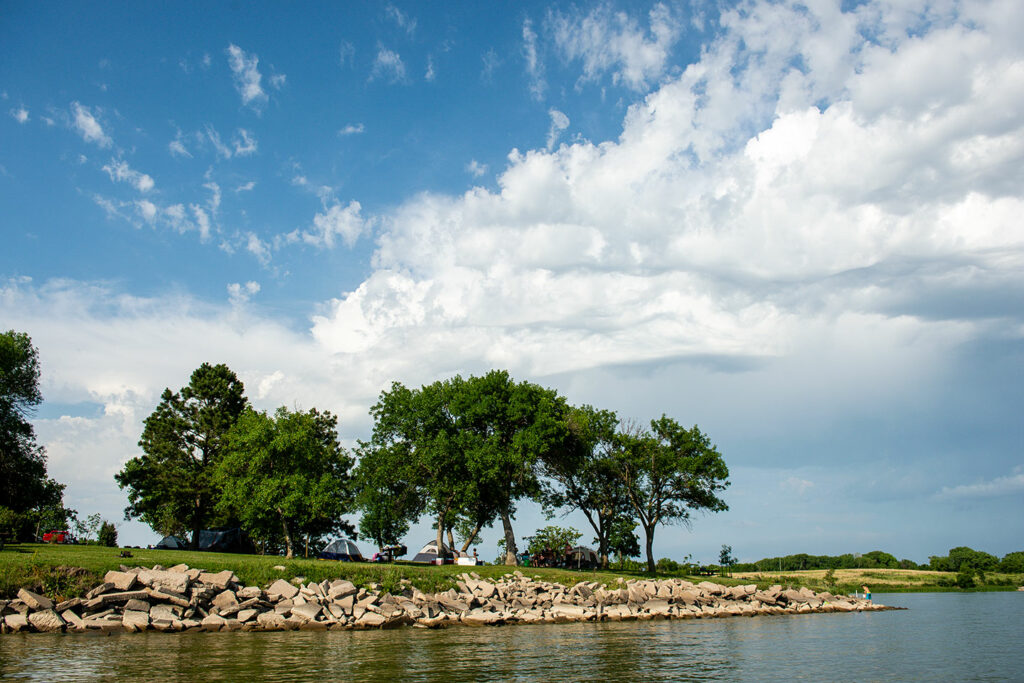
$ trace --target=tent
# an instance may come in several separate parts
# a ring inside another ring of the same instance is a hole
[[[582,546],[574,546],[566,555],[566,566],[570,568],[595,568],[599,566],[599,558],[596,552],[589,548]]]
[[[199,532],[198,550],[216,552],[253,554],[257,550],[245,532],[236,527],[217,530],[203,530]]]
[[[186,549],[188,546],[187,542],[177,536],[169,535],[162,538],[155,547],[155,549],[160,549],[164,550],[169,549]]]
[[[427,543],[412,560],[413,562],[434,563],[438,557],[436,540]],[[455,553],[447,546],[442,543],[442,551],[441,555],[446,563],[452,563]]]
[[[364,560],[359,549],[353,541],[345,538],[338,538],[329,543],[318,555],[319,558],[324,559],[354,562],[362,562]]]

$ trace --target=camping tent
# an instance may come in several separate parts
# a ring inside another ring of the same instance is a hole
[[[438,556],[436,540],[428,542],[411,561],[415,562],[434,563]],[[454,554],[448,546],[442,544],[442,551],[441,555],[446,563],[452,563]]]
[[[199,535],[199,550],[206,551],[232,553],[255,553],[255,547],[246,533],[239,528],[229,528],[218,530],[200,530]]]
[[[592,549],[582,546],[574,546],[566,555],[566,563],[569,568],[595,568],[599,566],[599,559],[597,553]]]
[[[180,538],[172,535],[164,536],[154,548],[163,550],[170,549],[186,549],[188,544]]]
[[[355,562],[362,562],[364,560],[359,549],[353,541],[345,538],[338,538],[330,543],[319,553],[318,557],[324,559]]]

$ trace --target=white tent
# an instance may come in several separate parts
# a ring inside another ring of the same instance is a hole
[[[434,563],[438,556],[436,540],[427,543],[416,555],[412,561],[417,562]],[[441,556],[450,563],[455,554],[449,547],[442,543],[442,551]]]
[[[339,538],[326,545],[318,556],[323,559],[327,559],[345,561],[355,561],[362,562],[364,560],[358,547],[353,541],[345,538]]]

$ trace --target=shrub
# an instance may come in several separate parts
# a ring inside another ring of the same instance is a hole
[[[101,524],[98,534],[98,540],[101,545],[108,547],[117,547],[117,530],[113,523],[105,521]]]
[[[656,568],[659,573],[677,573],[680,569],[680,564],[668,558],[660,558],[656,564]]]

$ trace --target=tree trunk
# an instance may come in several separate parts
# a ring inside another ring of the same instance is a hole
[[[443,540],[444,530],[445,514],[441,513],[438,518],[437,523],[437,534],[436,541],[437,559],[443,563]]]
[[[286,547],[286,558],[293,558],[294,556],[292,536],[289,529],[287,521],[282,514],[282,524]]]
[[[455,543],[453,535],[451,528],[447,529],[448,544],[450,549],[455,550]]]
[[[466,553],[472,544],[479,532],[483,524],[478,522],[469,536],[461,548],[461,552]]]
[[[505,555],[505,565],[509,565],[514,566],[518,564],[514,532],[511,523],[511,519],[509,514],[505,509],[499,513],[502,520],[504,530],[506,554]]]
[[[656,566],[653,557],[653,541],[655,528],[652,524],[650,527],[646,526],[644,528],[646,539],[647,569],[648,573],[653,574],[656,572]]]

